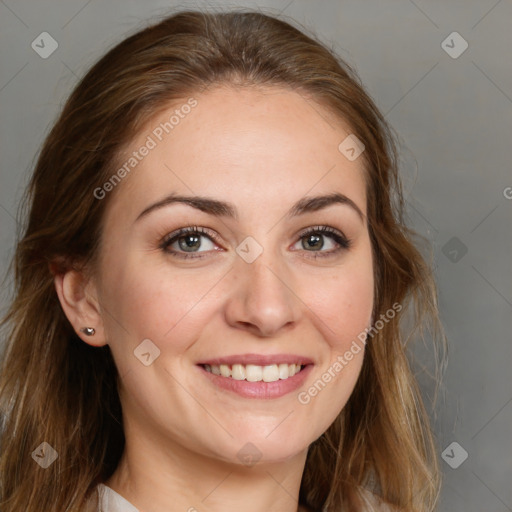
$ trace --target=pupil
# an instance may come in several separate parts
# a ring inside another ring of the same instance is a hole
[[[179,242],[180,244],[181,249],[192,249],[196,248],[196,249],[200,247],[200,237],[196,235],[187,235],[185,236],[180,238]],[[186,241],[183,243],[181,242]]]
[[[313,234],[307,238],[307,244],[308,242],[310,248],[314,248],[321,249],[323,246],[323,241],[321,235]]]

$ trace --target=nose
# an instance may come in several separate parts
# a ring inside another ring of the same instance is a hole
[[[226,321],[230,326],[247,330],[260,337],[271,337],[276,335],[280,330],[292,328],[297,322],[300,316],[300,307],[302,303],[297,294],[291,274],[287,272],[284,265],[277,265],[274,258],[273,262],[263,254],[250,264],[240,259],[236,264],[232,277],[234,285],[229,295],[229,299],[225,309]]]

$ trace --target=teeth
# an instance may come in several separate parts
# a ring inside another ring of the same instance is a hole
[[[246,376],[245,373],[245,367],[239,364],[236,364],[232,366],[232,368],[231,377],[236,380],[244,380]]]
[[[246,380],[250,382],[273,382],[286,379],[293,376],[301,370],[302,366],[298,364],[275,364],[264,366],[235,364],[231,366],[223,364],[221,365],[204,365],[206,371],[223,377],[232,378],[236,380]]]
[[[262,374],[262,380],[265,382],[273,382],[279,380],[279,370],[278,366],[274,364],[275,365],[270,365],[263,367]]]
[[[245,373],[245,377],[247,381],[252,382],[257,382],[262,380],[263,378],[263,369],[261,366],[251,365],[247,365],[246,368]]]

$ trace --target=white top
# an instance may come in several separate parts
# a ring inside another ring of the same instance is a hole
[[[138,512],[140,511],[118,493],[109,487],[101,483],[98,484],[99,502],[100,503],[98,512]]]
[[[100,503],[98,512],[140,512],[138,509],[122,496],[112,489],[104,484],[100,483],[97,487],[99,495],[99,503]],[[386,512],[392,510],[387,506],[380,503],[378,499],[371,493],[366,490],[363,490],[362,496],[367,508],[368,512],[379,511]]]

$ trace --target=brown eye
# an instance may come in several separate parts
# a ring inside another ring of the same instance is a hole
[[[324,244],[323,235],[314,233],[302,238],[302,245],[304,249],[310,248],[314,250],[319,250],[323,248]]]
[[[214,235],[203,228],[193,227],[182,228],[166,236],[159,247],[165,252],[173,256],[180,258],[199,258],[203,257],[203,252],[207,252],[212,250],[216,250],[217,245],[213,242]]]
[[[302,249],[308,252],[316,252],[315,257],[332,256],[330,255],[336,254],[343,249],[347,249],[350,247],[351,243],[342,233],[335,229],[328,226],[318,226],[313,228],[309,228],[305,231],[301,233],[300,238]],[[326,248],[328,250],[321,250]]]

